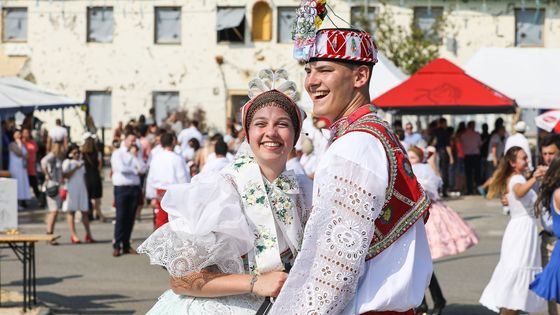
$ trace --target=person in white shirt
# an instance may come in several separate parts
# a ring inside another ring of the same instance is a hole
[[[138,148],[135,144],[136,140],[136,136],[132,133],[125,135],[125,139],[119,148],[114,151],[111,157],[112,178],[114,189],[114,193],[116,212],[116,220],[114,232],[113,249],[113,256],[117,257],[121,255],[121,249],[123,254],[136,254],[135,250],[131,248],[130,239],[134,223],[135,215],[138,205],[141,191],[140,184],[140,175],[146,173],[146,166],[142,159],[138,157]]]
[[[192,119],[189,123],[189,127],[182,130],[177,136],[179,144],[180,144],[182,152],[188,149],[189,148],[188,141],[193,138],[197,139],[199,143],[203,143],[203,136],[201,132],[199,131],[198,126],[198,121]]]
[[[215,143],[214,148],[214,153],[215,157],[213,159],[209,159],[202,169],[200,173],[211,172],[217,172],[219,171],[230,163],[230,161],[227,157],[228,151],[227,152],[228,146],[224,141],[219,140]]]
[[[146,198],[151,199],[155,198],[156,189],[165,189],[170,185],[190,182],[191,177],[186,164],[182,157],[173,151],[174,142],[174,138],[172,134],[166,133],[161,136],[162,150],[151,160],[147,177],[146,190]]]
[[[405,131],[405,136],[403,141],[408,144],[408,147],[413,146],[419,146],[419,142],[423,139],[422,138],[421,134],[417,132],[413,132],[413,126],[410,122],[405,124],[405,128],[404,133]]]
[[[286,164],[286,170],[292,170],[297,175],[306,175],[305,171],[296,154],[296,149],[294,148],[288,155],[288,160]]]
[[[528,140],[524,134],[525,134],[527,127],[526,123],[523,121],[518,121],[514,126],[515,134],[508,137],[505,143],[504,153],[505,151],[506,153],[508,149],[514,146],[520,147],[524,150],[528,157],[529,169],[532,170],[534,169],[532,161],[532,156]]]
[[[146,186],[146,198],[151,199],[151,203],[154,208],[155,224],[156,228],[164,224],[168,221],[166,213],[159,207],[158,192],[162,194],[170,185],[189,183],[191,178],[186,162],[180,155],[173,151],[176,141],[174,135],[170,133],[161,134],[160,142],[163,149],[151,160],[147,177]]]
[[[60,119],[56,119],[55,124],[55,126],[48,131],[47,150],[48,151],[50,151],[50,146],[51,148],[52,143],[59,143],[63,145],[63,149],[66,150],[68,149],[68,134],[67,129],[62,126],[62,123]]]

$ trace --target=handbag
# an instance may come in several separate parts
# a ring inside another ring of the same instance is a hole
[[[47,187],[45,191],[45,192],[48,197],[54,198],[59,195],[59,185],[54,185],[50,187]]]

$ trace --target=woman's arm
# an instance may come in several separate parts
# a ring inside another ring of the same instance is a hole
[[[23,157],[23,153],[21,149],[16,142],[13,142],[9,144],[9,147],[10,151],[11,151],[19,157]]]
[[[174,293],[181,295],[186,295],[196,297],[217,297],[253,293],[260,296],[268,296],[277,297],[284,283],[287,279],[288,274],[284,272],[271,272],[258,276],[253,286],[251,284],[253,276],[246,274],[227,274],[203,270],[203,271],[189,274],[179,278],[171,278],[171,287]]]
[[[531,178],[529,179],[524,183],[519,183],[514,185],[513,187],[513,191],[516,197],[518,198],[522,198],[533,186],[536,182],[538,180],[543,177],[546,172],[546,169],[540,166],[534,171],[534,172]]]

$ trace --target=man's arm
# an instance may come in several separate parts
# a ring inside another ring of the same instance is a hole
[[[319,192],[314,195],[312,214],[307,222],[302,248],[290,273],[289,278],[272,310],[272,314],[340,314],[353,298],[356,292],[360,275],[364,267],[366,255],[375,230],[374,222],[380,212],[384,202],[384,195],[387,184],[387,167],[384,153],[378,152],[385,164],[379,163],[379,173],[370,170],[362,165],[337,156],[326,159],[320,163],[326,163],[327,168],[319,168],[316,177],[316,188]]]
[[[111,167],[114,173],[137,175],[138,173],[135,168],[132,162],[133,156],[126,152],[115,152],[111,158]]]

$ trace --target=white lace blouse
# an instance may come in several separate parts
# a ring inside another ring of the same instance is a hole
[[[369,134],[354,132],[341,137],[330,146],[318,165],[315,176],[312,212],[306,226],[302,248],[294,264],[289,277],[270,314],[359,314],[371,311],[405,311],[420,304],[432,273],[432,263],[423,223],[421,219],[401,237],[381,253],[372,259],[365,261],[365,256],[374,232],[374,222],[382,208],[388,180],[388,166],[384,149],[381,143]]]

